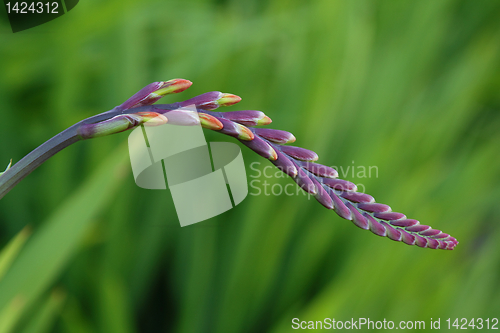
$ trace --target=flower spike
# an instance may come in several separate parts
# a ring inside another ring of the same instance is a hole
[[[201,124],[202,127],[236,138],[243,144],[272,163],[280,170],[289,176],[302,189],[316,198],[319,203],[360,228],[395,241],[424,248],[453,250],[459,242],[455,238],[441,231],[422,224],[417,220],[407,218],[404,214],[392,211],[390,206],[375,202],[374,198],[368,194],[357,192],[357,187],[354,183],[337,178],[338,174],[334,168],[315,163],[319,156],[313,151],[299,147],[283,145],[296,141],[292,133],[280,130],[252,127],[271,124],[271,119],[260,111],[251,110],[224,112],[212,112],[221,106],[229,106],[237,103],[242,99],[238,96],[216,91],[206,93],[179,103],[151,105],[165,95],[180,92],[191,86],[191,82],[183,79],[175,79],[169,81],[155,82],[148,85],[135,94],[125,102],[114,109],[86,119],[69,128],[36,149],[16,164],[18,173],[9,172],[0,177],[0,198],[36,167],[58,151],[77,141],[121,132],[141,125],[156,126],[169,122],[173,124],[186,125]],[[181,108],[193,105],[197,110],[184,110]]]
[[[272,162],[279,169],[289,176],[305,191],[313,195],[324,206],[335,211],[340,217],[349,220],[362,229],[369,230],[377,235],[410,245],[435,249],[443,249],[452,250],[459,243],[456,239],[445,233],[420,224],[418,220],[408,219],[403,213],[393,212],[390,206],[375,202],[374,198],[368,194],[357,192],[357,187],[354,183],[338,178],[338,173],[334,168],[315,163],[319,156],[313,151],[299,147],[283,145],[295,141],[293,134],[285,131],[265,128],[251,128],[255,126],[271,124],[271,119],[261,112],[252,110],[224,112],[211,112],[219,107],[235,104],[241,100],[237,95],[209,92],[171,106],[174,107],[196,105],[202,126],[239,139],[244,145]],[[165,110],[170,107],[164,106]]]

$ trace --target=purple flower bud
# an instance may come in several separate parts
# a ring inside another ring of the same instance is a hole
[[[276,152],[269,144],[259,137],[255,136],[253,140],[249,141],[239,140],[246,146],[254,151],[258,154],[264,157],[273,161],[277,160],[278,156]],[[220,131],[222,132],[225,128],[226,124],[224,123],[224,129]],[[223,122],[223,118],[221,121]]]
[[[374,234],[385,237],[386,235],[386,230],[384,226],[376,220],[370,215],[367,213],[363,213],[364,217],[368,220],[369,224],[369,228]]]
[[[122,104],[120,106],[121,109],[125,110],[133,107],[139,104],[148,98],[150,94],[157,90],[161,88],[163,82],[154,82],[150,84],[149,84],[140,90],[126,101]]]
[[[248,110],[242,111],[235,111],[219,113],[221,117],[247,126],[251,126],[266,125],[271,123],[271,119],[264,114],[264,113],[260,111]]]
[[[352,216],[352,220],[355,225],[361,228],[366,230],[369,229],[369,224],[367,220],[352,204],[348,202],[349,203],[345,203],[346,207],[350,210]]]
[[[350,201],[358,203],[372,203],[375,201],[373,197],[367,194],[358,192],[342,192],[341,195],[344,198]]]
[[[439,242],[437,240],[429,238],[427,238],[427,246],[428,248],[437,249],[439,246]]]
[[[179,103],[180,108],[181,107],[186,107],[191,105],[195,105],[198,109],[199,108],[205,109],[202,106],[212,103],[218,99],[222,97],[223,93],[216,91],[211,91],[213,92],[208,92],[197,96],[187,100]]]
[[[312,180],[316,188],[317,192],[315,196],[315,197],[318,201],[319,202],[328,209],[332,209],[334,208],[332,199],[322,186],[316,179],[312,178]]]
[[[446,242],[448,243],[446,249],[447,250],[453,250],[456,245],[459,243],[457,242]]]
[[[276,150],[277,155],[277,159],[271,162],[276,166],[276,167],[291,177],[294,178],[296,177],[298,172],[297,169],[294,164],[290,161],[288,157],[282,153]]]
[[[344,202],[338,197],[334,190],[333,190],[329,188],[326,189],[333,201],[334,209],[335,212],[341,217],[348,220],[352,220],[352,216],[351,212]]]
[[[419,233],[422,236],[434,236],[440,234],[441,232],[440,230],[430,229],[423,231]]]
[[[435,239],[444,239],[449,237],[449,234],[443,233],[442,232],[436,235],[432,237]]]
[[[395,241],[400,241],[402,240],[402,236],[401,232],[397,229],[394,228],[387,223],[382,221],[383,222],[379,222],[385,227],[387,233],[387,237]]]
[[[297,170],[297,175],[294,179],[294,180],[297,184],[297,185],[307,192],[311,194],[316,194],[317,192],[316,187],[312,181],[308,176],[301,168],[297,166],[295,162],[292,161]]]
[[[243,125],[221,118],[206,114],[203,114],[207,117],[212,119],[222,125],[223,128],[217,129],[222,133],[235,137],[241,140],[248,141],[253,140],[255,136],[253,132],[249,129]],[[199,113],[202,114],[204,113]]]
[[[355,191],[357,190],[357,186],[355,184],[345,180],[339,179],[327,178],[323,178],[323,183],[332,188],[341,191]]]
[[[296,140],[294,136],[290,133],[285,131],[272,129],[262,128],[257,128],[253,130],[255,131],[255,133],[264,138],[272,142],[280,144],[292,143]]]
[[[387,205],[378,203],[359,203],[357,205],[359,209],[370,212],[375,213],[389,212],[391,211],[391,207]]]
[[[242,100],[239,96],[231,94],[223,93],[216,91],[212,92],[208,92],[185,101],[180,103],[181,107],[189,106],[194,104],[197,108],[207,110],[212,110],[216,109],[220,106],[229,106],[237,103]]]
[[[446,247],[445,249],[448,250],[453,250],[454,248],[457,244],[455,243],[451,243],[449,242]]]
[[[431,229],[431,227],[430,226],[422,225],[414,225],[416,226],[411,226],[404,229],[410,232],[419,233],[426,230]]]
[[[418,235],[414,235],[415,237],[415,244],[418,246],[423,248],[427,247],[427,239],[423,237]]]
[[[192,85],[192,81],[181,79],[175,79],[167,81],[154,82],[146,86],[139,91],[118,107],[122,110],[127,110],[131,108],[140,106],[151,105],[164,96],[168,94],[176,93],[184,91]]]
[[[227,120],[222,118],[216,117],[212,117],[217,119],[223,126],[219,131],[224,134],[229,135],[233,137],[238,138],[239,134],[239,130],[236,123]]]
[[[403,220],[392,220],[391,219],[390,224],[397,227],[408,227],[416,225],[420,224],[419,223],[419,221],[412,219],[405,219]]]
[[[375,212],[374,215],[376,218],[389,221],[392,220],[396,220],[405,219],[406,217],[404,214],[395,212],[385,212],[379,213]]]
[[[305,169],[314,174],[321,177],[332,178],[337,178],[338,174],[336,170],[330,167],[315,163],[309,162],[305,162],[301,164]]]
[[[299,160],[308,161],[315,161],[318,159],[318,155],[314,152],[307,149],[302,148],[293,146],[283,146],[282,149],[283,152],[288,155]]]
[[[399,229],[400,233],[401,231],[402,241],[405,243],[409,245],[415,245],[415,236],[409,233],[402,229]]]

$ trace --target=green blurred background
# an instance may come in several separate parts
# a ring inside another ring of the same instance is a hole
[[[372,320],[417,321],[441,318],[442,328],[447,318],[500,318],[500,93],[500,2],[496,0],[461,1],[441,0],[399,1],[202,0],[176,1],[81,1],[71,12],[45,25],[14,34],[10,31],[5,13],[0,13],[0,168],[19,159],[47,139],[83,118],[111,109],[150,82],[180,77],[195,82],[187,92],[162,99],[166,103],[186,99],[207,91],[217,90],[242,95],[243,101],[227,110],[260,109],[273,119],[271,127],[291,131],[298,138],[297,145],[317,151],[322,164],[340,166],[378,166],[378,178],[345,177],[361,185],[380,202],[456,237],[461,242],[454,251],[429,250],[397,243],[362,230],[302,194],[291,196],[250,196],[231,211],[196,225],[180,228],[169,191],[148,191],[135,186],[129,165],[125,133],[78,143],[50,159],[0,201],[0,332],[290,332],[293,318],[304,320],[367,318]],[[261,169],[271,164],[242,147],[247,165],[259,160]],[[224,136],[206,132],[207,141],[233,141]],[[290,178],[260,179],[275,184],[289,184]],[[248,168],[249,179],[257,173]]]

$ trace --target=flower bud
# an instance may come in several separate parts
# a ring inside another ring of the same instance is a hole
[[[146,86],[139,91],[118,107],[122,110],[126,110],[135,107],[150,105],[154,103],[165,95],[170,94],[182,92],[191,86],[192,82],[188,80],[180,79],[175,79],[167,81],[154,82]]]
[[[386,228],[380,223],[370,215],[366,213],[363,213],[364,217],[368,220],[369,224],[369,228],[374,234],[385,237],[387,234]]]
[[[263,112],[259,111],[251,110],[245,110],[241,111],[237,111],[221,112],[220,115],[222,118],[229,120],[242,124],[246,126],[251,126],[266,125],[272,122],[270,118],[266,116]]]
[[[314,152],[310,150],[299,147],[291,146],[282,146],[282,151],[286,154],[297,159],[305,161],[315,161],[318,159],[318,155]]]
[[[248,141],[253,140],[255,137],[253,132],[248,128],[243,125],[236,123],[238,131],[239,132],[238,139]]]
[[[334,207],[332,198],[329,195],[323,187],[318,181],[313,178],[312,179],[312,180],[316,188],[316,192],[315,197],[319,203],[320,203],[325,207],[328,209],[333,209]]]
[[[338,176],[338,172],[334,169],[330,167],[323,165],[315,163],[309,162],[304,162],[302,165],[305,169],[314,174],[321,177],[332,178],[337,178]]]
[[[386,222],[381,221],[380,223],[383,225],[386,230],[387,236],[390,239],[396,241],[401,241],[402,239],[402,235],[400,231],[398,229],[394,228]]]
[[[220,130],[224,127],[222,123],[215,117],[211,115],[205,113],[199,112],[198,114],[202,127],[205,128],[213,130]]]
[[[357,186],[353,183],[345,180],[334,178],[323,178],[322,180],[324,184],[334,189],[342,191],[355,191],[357,190]]]
[[[367,220],[351,203],[348,202],[344,205],[350,210],[352,218],[352,222],[357,226],[361,228],[366,230],[369,229],[369,224]]]
[[[369,212],[376,213],[382,213],[389,212],[391,211],[391,207],[387,205],[379,203],[360,203],[357,205],[359,209]]]
[[[212,110],[216,109],[221,106],[229,106],[237,103],[242,100],[239,96],[231,94],[223,93],[216,91],[208,92],[185,101],[180,103],[181,107],[192,105],[194,104],[197,108],[205,110]]]
[[[278,151],[276,151],[277,155],[277,159],[271,162],[276,166],[276,167],[291,177],[294,178],[296,177],[298,172],[296,167],[292,161],[287,156],[282,153]]]
[[[271,147],[268,143],[257,136],[252,140],[248,141],[244,141],[242,140],[241,142],[254,151],[258,154],[272,161],[278,160],[278,156],[276,152],[273,147]]]
[[[162,125],[167,123],[168,121],[167,117],[162,114],[161,114],[154,112],[139,112],[134,114],[141,117],[140,122],[144,124],[146,126],[157,126]]]
[[[233,94],[225,93],[224,93],[221,98],[220,98],[216,101],[219,106],[230,106],[235,104],[241,101],[241,97],[238,96]]]
[[[255,133],[264,138],[270,141],[275,143],[282,144],[291,143],[295,141],[296,139],[293,134],[286,131],[278,130],[274,129],[260,128],[256,128]]]
[[[168,119],[164,115],[153,112],[140,112],[133,114],[125,114],[119,115],[105,121],[91,124],[87,124],[81,125],[78,129],[79,136],[83,139],[87,139],[110,135],[111,134],[115,134],[138,126],[146,122],[151,123],[147,126],[156,126],[167,123]]]

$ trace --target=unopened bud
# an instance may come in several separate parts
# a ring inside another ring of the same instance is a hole
[[[120,106],[121,110],[126,110],[135,107],[150,105],[154,103],[164,96],[170,94],[182,92],[191,86],[192,82],[188,80],[182,79],[175,79],[167,81],[154,82],[146,86],[135,94]]]

